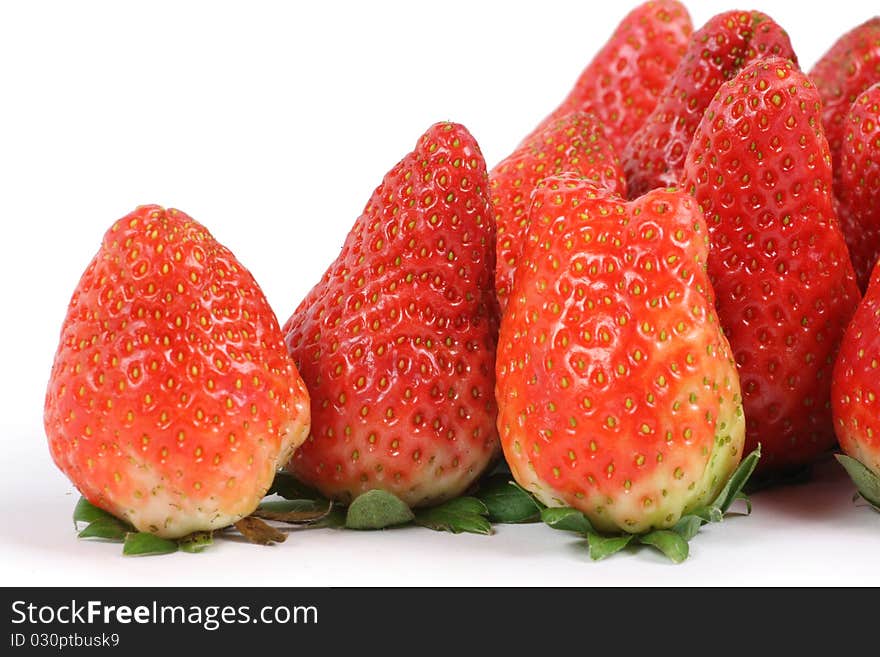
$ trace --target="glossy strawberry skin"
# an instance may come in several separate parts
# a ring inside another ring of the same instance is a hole
[[[132,523],[136,528],[170,538],[226,526],[254,510],[277,472],[307,433],[309,421],[308,395],[285,348],[277,320],[251,274],[204,227],[180,211],[144,205],[112,225],[75,289],[62,330],[45,400],[45,427],[53,460],[90,502]]]
[[[880,17],[874,17],[841,36],[813,67],[809,73],[823,101],[822,122],[831,153],[834,173],[841,170],[840,154],[847,128],[846,117],[857,96],[870,86],[880,81]]]
[[[529,241],[516,274],[511,301],[501,321],[497,367],[498,426],[504,452],[515,479],[547,505],[578,507],[599,530],[637,532],[672,526],[683,514],[714,498],[741,459],[744,429],[737,373],[714,313],[705,265],[708,250],[706,229],[697,204],[688,194],[658,190],[628,204],[570,175],[549,178],[538,187],[530,215]]]
[[[843,141],[840,152],[840,166],[835,177],[835,196],[839,203],[838,208],[841,223],[860,288],[866,290],[873,266],[880,255],[880,82],[859,95],[847,115]]]
[[[846,331],[834,368],[832,380],[832,408],[836,433],[841,449],[880,476],[880,385],[880,310],[880,268],[875,267],[867,291]]]
[[[687,41],[692,32],[692,24],[686,8],[676,0],[653,0],[639,5],[622,20],[611,37],[580,75],[569,95],[523,142],[529,142],[559,119],[574,112],[591,113],[604,125],[607,137],[616,152],[620,152],[631,135],[652,111],[662,90],[684,53]]]
[[[575,173],[618,195],[625,195],[625,183],[618,159],[612,146],[605,137],[602,126],[594,116],[575,112],[548,125],[546,129],[518,147],[516,151],[489,172],[491,198],[497,233],[497,240],[495,285],[501,311],[506,306],[520,249],[526,230],[532,191],[540,181],[547,176],[568,172]]]
[[[709,272],[717,297],[718,313],[739,368],[747,423],[747,450],[762,444],[760,468],[764,471],[806,465],[835,444],[830,414],[831,370],[844,329],[860,299],[852,267],[832,203],[830,157],[821,126],[821,102],[813,84],[789,62],[775,57],[752,63],[721,88],[707,110],[688,153],[682,187],[694,194],[704,211],[711,238]]]
[[[494,364],[498,317],[494,289],[495,229],[488,197],[488,176],[478,144],[462,125],[448,123],[432,125],[413,150],[386,175],[347,237],[341,253],[286,323],[284,330],[288,347],[312,394],[312,432],[289,465],[296,476],[343,503],[366,491],[379,488],[391,492],[411,506],[432,504],[461,494],[498,454],[498,441],[495,429]]]
[[[621,153],[630,198],[635,198],[654,188],[675,186],[679,182],[686,154],[705,110],[722,84],[732,78],[746,64],[760,57],[781,56],[797,61],[786,32],[770,17],[758,11],[730,11],[715,16],[691,37],[685,54],[669,81],[652,113],[632,136]]]

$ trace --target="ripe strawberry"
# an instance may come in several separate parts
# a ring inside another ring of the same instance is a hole
[[[747,422],[747,450],[760,442],[764,451],[759,469],[775,469],[806,464],[835,443],[830,413],[831,370],[842,334],[859,298],[852,268],[832,203],[830,158],[820,122],[821,102],[815,87],[789,60],[770,58],[752,63],[721,88],[706,111],[687,156],[682,187],[694,194],[705,214],[712,242],[708,268],[717,296],[718,314],[732,347],[741,378]]]
[[[45,400],[45,427],[53,460],[90,502],[129,522],[138,529],[169,538],[226,526],[251,513],[272,483],[277,467],[282,466],[309,431],[308,395],[284,347],[278,322],[252,275],[204,227],[180,211],[144,205],[112,225],[74,291],[62,329]]]
[[[391,492],[411,506],[431,504],[459,495],[483,472],[498,451],[493,390],[498,315],[494,292],[495,230],[488,198],[488,179],[483,157],[475,140],[462,125],[443,123],[432,126],[420,139],[416,147],[388,173],[353,226],[338,257],[283,327],[288,347],[312,395],[312,433],[289,464],[296,476],[327,495],[347,503],[362,492],[377,488]]]
[[[592,115],[574,113],[553,122],[541,133],[524,142],[515,152],[496,166],[489,174],[491,195],[497,232],[497,267],[495,277],[495,284],[501,310],[505,308],[528,218],[528,210],[533,190],[540,180],[550,175],[573,172],[619,195],[625,194],[625,182],[613,148],[604,136],[603,128]]]
[[[616,152],[620,152],[630,136],[652,111],[663,88],[684,53],[687,41],[692,31],[691,19],[685,7],[676,0],[654,0],[641,4],[624,17],[611,37],[581,74],[567,97],[523,142],[531,141],[557,120],[573,112],[593,113],[605,127],[606,135]]]
[[[530,214],[529,241],[522,254],[510,301],[501,323],[497,367],[498,428],[506,458],[517,481],[549,506],[569,505],[582,511],[599,530],[637,532],[673,526],[682,515],[713,499],[741,459],[744,427],[737,374],[727,343],[715,318],[705,264],[708,249],[706,228],[696,202],[685,193],[657,190],[629,204],[569,175],[548,178],[539,185]]]
[[[654,188],[672,186],[678,183],[689,146],[706,108],[721,85],[735,76],[742,67],[754,59],[771,55],[783,56],[797,62],[786,32],[768,16],[758,11],[730,11],[715,16],[691,37],[687,52],[669,81],[652,113],[632,136],[622,152],[621,158],[627,179],[630,198],[634,198]]]
[[[867,291],[845,333],[832,376],[832,408],[835,429],[841,447],[846,454],[859,461],[880,477],[880,413],[878,403],[878,368],[880,364],[880,268],[875,266]]]
[[[840,154],[840,166],[834,181],[840,219],[860,288],[865,291],[873,267],[880,254],[880,82],[862,93],[853,104],[846,119],[846,127]]]
[[[871,85],[880,81],[880,17],[874,17],[840,37],[814,66],[809,74],[815,85],[823,102],[822,121],[831,152],[835,177],[840,168],[840,156],[846,130],[846,116],[857,96]]]

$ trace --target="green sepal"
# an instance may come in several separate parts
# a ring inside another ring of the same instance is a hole
[[[344,528],[346,525],[346,510],[339,506],[335,506],[320,520],[308,525],[309,528],[335,528],[333,529]]]
[[[548,507],[541,510],[541,519],[544,523],[553,528],[564,531],[571,531],[585,536],[595,531],[587,517],[579,510],[569,507]]]
[[[415,514],[414,522],[418,525],[439,531],[448,531],[454,533],[460,533],[465,532],[486,535],[492,534],[492,527],[490,522],[486,517],[489,513],[487,505],[475,497],[459,497],[436,506],[417,510]]]
[[[687,542],[696,535],[703,523],[703,519],[701,517],[694,515],[683,516],[671,529]]]
[[[843,454],[835,454],[835,457],[846,470],[856,487],[860,496],[864,499],[876,510],[880,511],[880,476],[874,473],[866,466],[858,460]]]
[[[123,522],[108,512],[92,504],[84,497],[80,497],[74,509],[73,516],[74,522],[80,522],[91,523],[100,520],[112,519],[118,522]]]
[[[181,551],[189,553],[197,553],[201,552],[208,547],[213,544],[213,533],[208,531],[198,531],[178,539],[178,546]]]
[[[590,558],[595,561],[604,559],[618,552],[630,544],[630,543],[636,535],[623,533],[615,536],[604,536],[593,531],[589,531],[587,534]]]
[[[680,533],[670,530],[656,530],[639,536],[639,542],[645,545],[649,545],[654,547],[660,551],[674,563],[678,564],[687,559],[689,552],[688,542]]]
[[[315,512],[327,508],[327,502],[323,500],[301,499],[285,499],[281,500],[275,500],[265,501],[260,504],[258,509],[265,511],[276,513]]]
[[[78,534],[78,538],[98,538],[121,542],[132,529],[114,517],[111,516],[98,518],[90,523],[82,530]]]
[[[265,495],[277,495],[289,500],[298,500],[302,499],[319,500],[324,499],[322,495],[316,490],[305,485],[288,472],[284,471],[280,471],[276,473],[275,479]]]
[[[481,482],[480,487],[475,495],[487,508],[490,521],[498,523],[519,523],[534,522],[540,520],[542,505],[530,494],[512,481],[509,474],[500,473],[489,477]]]
[[[348,508],[345,523],[346,528],[364,530],[379,529],[408,523],[414,519],[414,515],[410,508],[401,500],[394,495],[382,490],[375,489],[366,492],[355,498]]]
[[[742,499],[741,494],[744,487],[752,475],[761,457],[761,449],[760,444],[750,453],[744,457],[737,468],[728,480],[715,500],[713,504],[721,510],[722,515],[728,511],[733,502],[738,499]]]
[[[176,552],[179,546],[177,541],[162,538],[150,533],[144,532],[133,532],[126,535],[122,553],[127,556],[143,556],[165,554]]]

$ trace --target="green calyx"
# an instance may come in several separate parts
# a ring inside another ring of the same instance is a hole
[[[880,512],[880,477],[859,461],[851,457],[844,454],[836,454],[835,457],[846,470],[856,487],[858,492],[854,499],[860,497],[869,503],[874,510]]]
[[[760,446],[744,458],[714,500],[684,516],[671,528],[654,530],[646,533],[634,534],[623,532],[612,534],[597,531],[587,517],[579,510],[568,507],[542,509],[541,520],[552,528],[576,533],[586,537],[590,556],[594,560],[600,560],[615,554],[634,542],[652,547],[658,550],[674,563],[680,563],[687,559],[689,552],[689,542],[698,532],[701,526],[707,523],[722,521],[735,501],[740,500],[745,501],[747,514],[751,512],[751,503],[742,490],[755,468],[760,458]]]
[[[704,523],[721,521],[735,500],[743,500],[751,512],[750,503],[742,490],[754,470],[760,455],[760,449],[756,449],[743,460],[714,500],[682,517],[674,527],[640,534],[598,532],[583,513],[573,508],[548,508],[516,483],[507,471],[496,472],[483,479],[473,494],[452,499],[432,507],[411,509],[392,493],[379,490],[368,491],[354,499],[347,509],[335,505],[316,491],[304,485],[287,472],[279,472],[268,493],[281,499],[264,500],[252,514],[217,532],[197,532],[178,539],[166,539],[147,532],[139,532],[131,525],[81,498],[75,507],[73,517],[75,524],[86,523],[79,533],[79,538],[91,538],[123,543],[123,555],[144,556],[178,552],[197,553],[212,545],[215,537],[234,528],[252,543],[267,545],[283,542],[288,535],[276,525],[281,523],[298,527],[374,530],[410,526],[418,526],[438,531],[489,535],[493,533],[492,523],[517,524],[541,521],[553,528],[576,533],[586,538],[591,559],[601,560],[634,543],[652,546],[677,564],[687,558],[689,541]],[[880,491],[880,481],[874,476],[875,491]],[[873,498],[866,497],[869,501],[880,499],[880,492]]]

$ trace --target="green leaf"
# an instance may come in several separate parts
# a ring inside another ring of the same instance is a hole
[[[189,553],[199,553],[209,546],[213,544],[213,536],[212,532],[204,531],[198,531],[178,539],[178,545],[180,550]]]
[[[359,496],[349,505],[345,523],[346,528],[363,530],[374,529],[379,529],[407,523],[414,519],[414,514],[405,503],[392,494],[385,491],[376,489],[366,492]]]
[[[139,532],[135,533],[129,533],[125,538],[125,542],[123,548],[123,554],[127,556],[145,556],[172,553],[178,551],[178,545],[177,541],[162,538],[146,532]]]
[[[128,526],[124,524],[114,517],[108,515],[107,517],[100,517],[87,525],[83,530],[78,533],[78,538],[99,538],[117,541],[122,541],[130,530]]]
[[[835,454],[836,458],[846,470],[862,497],[874,507],[880,509],[880,477],[859,461],[849,456],[842,454]]]
[[[683,517],[673,526],[672,530],[680,536],[686,541],[688,541],[696,535],[703,523],[703,519],[701,517],[694,515],[688,515]]]
[[[722,514],[726,513],[746,484],[754,471],[761,456],[760,445],[745,457],[743,459],[711,505],[719,508]]]
[[[415,519],[416,524],[439,531],[449,531],[453,533],[459,533],[466,532],[487,535],[492,533],[491,523],[484,516],[488,515],[489,511],[486,505],[476,497],[459,497],[434,507],[416,510]]]
[[[281,513],[312,512],[323,510],[327,508],[327,502],[323,500],[299,499],[286,499],[282,500],[278,500],[264,501],[257,507],[261,510],[276,513]]]
[[[674,563],[680,563],[687,559],[689,552],[688,542],[680,534],[675,531],[665,530],[656,530],[649,533],[639,536],[639,542],[643,544],[652,546],[658,549]]]
[[[122,522],[110,513],[88,502],[84,497],[80,497],[75,507],[73,515],[74,522],[80,522],[91,523],[100,520],[112,519],[118,522]]]
[[[298,500],[302,499],[317,500],[324,499],[322,495],[314,489],[305,485],[288,472],[284,471],[279,471],[276,475],[274,480],[266,495],[272,495],[274,494],[289,500]]]
[[[344,528],[346,525],[346,510],[338,506],[334,506],[327,515],[326,515],[319,521],[309,524],[309,528]]]
[[[752,512],[752,505],[750,497],[744,492],[740,491],[735,497],[735,501],[744,501],[746,506],[746,515],[750,515]]]
[[[485,504],[491,521],[499,523],[516,523],[533,522],[540,519],[541,508],[536,500],[530,494],[510,480],[510,476],[505,474],[491,476],[482,482],[476,496]]]
[[[587,533],[589,552],[591,559],[596,561],[604,559],[618,552],[628,545],[635,536],[632,534],[623,534],[615,536],[603,536],[593,531]]]
[[[576,509],[568,507],[558,507],[556,508],[546,508],[541,511],[541,520],[546,524],[555,529],[566,531],[572,531],[584,535],[594,532],[593,528],[587,517],[580,511]]]
[[[723,513],[720,507],[713,503],[708,506],[700,507],[695,510],[690,514],[697,517],[706,523],[711,523],[720,522],[723,518]]]

